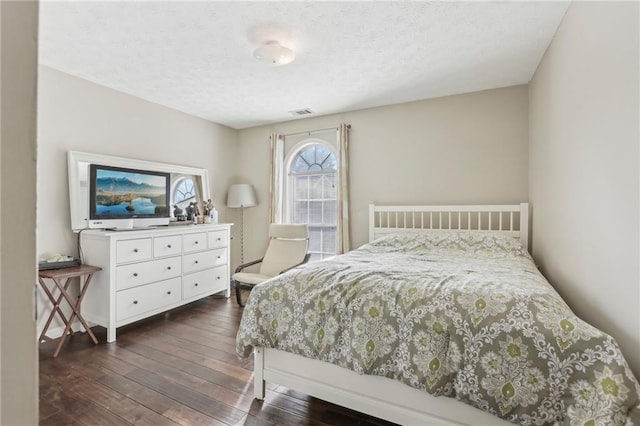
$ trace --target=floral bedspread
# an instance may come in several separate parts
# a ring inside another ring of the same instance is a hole
[[[252,292],[245,309],[237,337],[237,353],[243,357],[249,356],[255,346],[274,348],[332,363],[359,373],[390,377],[432,394],[452,397],[515,423],[526,424],[560,423],[578,425],[640,424],[640,387],[613,338],[578,319],[538,271],[529,255],[515,239],[489,233],[433,232],[396,234],[379,239],[347,254],[328,260],[307,264],[257,286]]]

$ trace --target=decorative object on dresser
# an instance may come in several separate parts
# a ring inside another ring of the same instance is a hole
[[[229,276],[229,260],[230,224],[212,224],[125,231],[85,230],[80,237],[85,261],[102,268],[102,272],[95,279],[94,285],[87,291],[83,305],[83,315],[89,321],[107,328],[107,342],[116,341],[116,328],[223,291],[226,297],[230,297]]]
[[[240,254],[241,252],[240,263],[244,263],[243,252],[243,212],[245,207],[253,207],[257,205],[257,200],[254,188],[251,184],[235,184],[230,187],[227,200],[227,207],[232,208],[240,208]]]
[[[216,209],[215,208],[213,201],[209,198],[206,203],[205,203],[203,208],[204,212],[204,223],[218,223],[218,213]]]

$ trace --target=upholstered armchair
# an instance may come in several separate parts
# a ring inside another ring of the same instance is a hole
[[[262,258],[239,265],[232,277],[232,281],[235,287],[237,302],[240,306],[244,306],[241,296],[241,290],[251,290],[257,285],[288,270],[307,262],[310,256],[307,252],[309,236],[308,228],[306,224],[299,225],[271,224],[269,230],[269,243],[265,254]],[[260,264],[259,272],[243,272],[244,268]]]

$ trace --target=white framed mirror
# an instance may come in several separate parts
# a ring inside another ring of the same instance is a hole
[[[173,203],[175,194],[186,187],[185,182],[191,182],[193,186],[191,189],[200,209],[202,209],[202,204],[210,198],[208,173],[206,169],[120,157],[75,151],[67,151],[71,226],[74,232],[88,227],[89,217],[89,165],[94,164],[162,172],[170,174],[171,182],[171,202]]]

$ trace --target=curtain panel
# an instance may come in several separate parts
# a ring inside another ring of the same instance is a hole
[[[349,212],[349,165],[348,156],[349,134],[350,125],[341,122],[338,128],[337,142],[338,160],[338,182],[339,186],[338,197],[337,236],[338,242],[337,253],[342,254],[350,251],[350,235]]]
[[[270,135],[270,175],[269,202],[269,217],[270,223],[283,223],[283,188],[284,184],[283,180],[284,166],[284,137],[276,132]]]

